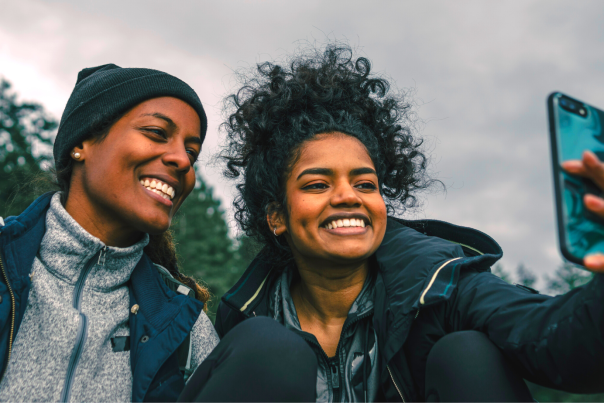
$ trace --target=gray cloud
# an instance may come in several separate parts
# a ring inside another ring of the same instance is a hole
[[[115,1],[93,2],[24,0],[4,5],[0,20],[0,73],[10,79],[25,97],[38,99],[59,115],[81,67],[113,62],[125,66],[144,66],[165,70],[185,80],[197,90],[208,109],[211,131],[204,149],[204,162],[208,162],[220,143],[219,127],[221,98],[235,85],[232,70],[286,55],[302,41],[347,40],[373,62],[376,71],[391,78],[400,89],[412,88],[420,116],[425,122],[421,129],[432,157],[431,171],[447,185],[447,193],[425,193],[423,210],[409,212],[408,216],[436,218],[481,229],[500,242],[505,251],[504,263],[510,268],[521,261],[540,273],[551,272],[561,261],[557,252],[544,98],[553,90],[561,90],[587,102],[604,107],[601,73],[604,66],[604,4],[597,1],[516,1],[328,2],[228,1],[214,2],[182,1],[170,4],[163,1]],[[228,206],[232,197],[231,185],[222,180],[217,167],[202,165],[202,171]]]

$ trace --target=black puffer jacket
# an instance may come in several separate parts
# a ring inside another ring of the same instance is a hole
[[[381,358],[381,384],[383,394],[388,401],[419,401],[424,399],[424,376],[427,357],[433,345],[445,334],[463,330],[478,330],[485,333],[522,372],[523,377],[538,384],[577,393],[594,393],[604,391],[602,363],[604,359],[604,277],[597,274],[589,284],[557,297],[542,296],[530,289],[510,285],[490,273],[490,268],[502,255],[501,248],[492,238],[476,230],[433,220],[407,221],[390,218],[383,243],[375,254],[379,269],[376,282],[374,321]],[[221,338],[237,324],[250,316],[268,315],[269,291],[278,277],[278,269],[256,259],[232,289],[222,297],[216,320],[216,328]]]

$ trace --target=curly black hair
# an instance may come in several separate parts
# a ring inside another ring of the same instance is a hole
[[[365,146],[376,168],[381,193],[391,214],[418,205],[414,192],[429,187],[433,182],[426,174],[427,159],[422,150],[422,140],[412,134],[412,105],[404,95],[389,95],[390,84],[387,80],[371,74],[371,62],[363,57],[354,58],[352,49],[348,45],[330,44],[324,50],[314,49],[298,54],[285,66],[269,62],[258,64],[254,70],[240,75],[243,85],[238,92],[226,98],[225,109],[226,121],[221,125],[227,135],[227,141],[220,156],[226,163],[225,175],[233,180],[242,176],[237,185],[238,194],[234,202],[236,220],[244,233],[264,245],[264,256],[283,262],[291,258],[291,251],[284,240],[274,236],[267,222],[267,214],[278,209],[287,216],[285,183],[304,143],[321,133],[341,132],[356,138]]]

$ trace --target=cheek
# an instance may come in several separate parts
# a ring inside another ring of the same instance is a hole
[[[180,207],[193,190],[195,186],[196,181],[196,177],[194,168],[193,168],[185,175],[183,183],[183,194],[180,198],[177,205],[172,210],[172,216],[176,213]]]
[[[386,225],[387,219],[387,210],[386,206],[382,197],[381,196],[375,200],[371,205],[372,214],[374,218],[376,226],[382,231],[380,232],[385,232]]]

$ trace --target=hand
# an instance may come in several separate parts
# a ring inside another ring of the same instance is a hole
[[[561,164],[562,168],[567,172],[571,174],[588,178],[592,180],[600,189],[604,190],[604,165],[592,151],[584,151],[582,160],[574,160],[566,161]],[[591,194],[586,194],[583,200],[586,208],[604,219],[604,199]],[[583,262],[586,268],[594,272],[600,272],[604,273],[604,254],[596,253],[585,257]]]

